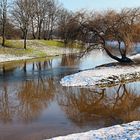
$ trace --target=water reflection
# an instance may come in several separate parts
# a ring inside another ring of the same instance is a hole
[[[103,53],[96,51],[80,59],[75,55],[70,55],[47,60],[47,59],[31,61],[31,62],[25,61],[21,62],[9,63],[5,63],[0,65],[0,139],[10,139],[15,133],[18,136],[14,139],[20,140],[24,134],[24,140],[29,139],[28,135],[37,139],[43,139],[55,136],[69,134],[69,133],[86,131],[90,129],[95,129],[120,123],[127,122],[135,120],[140,120],[140,101],[139,86],[140,82],[108,88],[102,89],[93,89],[79,88],[71,87],[73,88],[62,87],[59,82],[61,78],[67,75],[78,72],[79,70],[84,69],[92,68],[99,65],[106,63],[113,62]],[[10,136],[2,132],[4,128],[8,133],[10,130]],[[16,133],[17,130],[21,133]]]
[[[52,79],[48,79],[47,83],[41,78],[36,81],[29,81],[23,82],[20,88],[21,89],[17,94],[18,99],[19,101],[18,114],[20,114],[21,119],[25,121],[25,122],[29,122],[33,120],[34,118],[38,118],[43,109],[47,108],[49,103],[53,100],[54,96],[54,88],[52,83]]]
[[[135,120],[140,120],[140,97],[139,93],[134,93],[134,89],[129,89],[131,88],[127,85],[121,85],[116,87],[108,89],[98,89],[91,91],[93,90],[84,89],[80,89],[76,91],[69,88],[69,92],[63,94],[58,96],[58,102],[61,107],[72,121],[78,125],[84,125],[90,123],[97,124],[104,123],[104,126],[109,126],[115,124],[123,123],[128,122]]]
[[[3,89],[1,89],[0,96],[0,120],[1,120],[5,123],[11,121],[12,119],[13,114],[14,110],[12,109],[10,109],[10,102],[8,93],[7,89],[7,85],[5,83],[3,86]]]
[[[0,102],[1,100],[0,107],[0,120],[5,123],[8,122],[13,121],[15,118],[19,120],[19,119],[25,122],[30,122],[36,118],[39,117],[40,114],[43,110],[44,109],[48,107],[49,103],[53,100],[54,96],[54,92],[55,88],[53,84],[53,80],[51,78],[47,79],[47,83],[43,78],[38,78],[38,80],[26,81],[23,82],[19,84],[16,83],[10,87],[6,84],[3,85],[3,89],[1,89],[0,96]]]
[[[80,61],[80,57],[79,57],[75,54],[76,55],[71,54],[69,55],[65,55],[65,57],[62,57],[61,64],[61,66],[71,66],[69,67],[77,65],[79,66]]]

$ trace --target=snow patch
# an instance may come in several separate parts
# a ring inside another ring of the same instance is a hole
[[[62,136],[54,138],[48,139],[51,140],[131,140],[129,139],[134,140],[140,140],[140,121],[135,121],[127,124],[119,125],[118,125],[106,128],[104,128],[97,130],[92,130],[87,132],[74,134],[69,135],[65,136]]]
[[[115,66],[95,68],[95,69],[83,71],[72,75],[65,76],[65,77],[61,79],[60,83],[64,86],[99,86],[105,87],[106,86],[115,85],[119,83],[126,82],[134,81],[140,79],[140,66],[133,64],[135,65],[131,65],[121,66],[122,65]],[[137,54],[130,57],[130,58],[134,60],[134,61],[138,59],[139,61],[140,59],[140,54]]]
[[[32,59],[34,57],[24,56],[19,56],[11,55],[7,54],[9,55],[4,54],[0,54],[0,62],[5,62],[10,61],[19,60]]]
[[[113,84],[127,80],[129,81],[130,80],[140,78],[140,66],[134,65],[130,66],[120,66],[104,67],[96,68],[92,70],[83,71],[72,75],[66,76],[65,77],[61,79],[60,83],[64,86],[91,86],[104,84],[108,84],[115,83]]]
[[[138,54],[131,56],[128,58],[132,59],[136,60],[134,59],[140,59],[140,54]]]

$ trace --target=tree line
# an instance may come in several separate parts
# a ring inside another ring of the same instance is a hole
[[[0,5],[0,35],[3,37],[2,46],[4,46],[5,38],[17,38],[24,39],[24,47],[26,50],[26,42],[27,38],[30,39],[41,39],[48,40],[56,38],[63,40],[66,46],[70,41],[71,43],[77,41],[84,45],[88,43],[91,45],[86,46],[86,51],[92,49],[96,45],[100,45],[107,53],[111,57],[116,60],[120,62],[131,62],[131,60],[125,56],[129,50],[130,50],[134,42],[140,42],[140,7],[134,8],[125,8],[119,11],[111,10],[101,11],[103,12],[94,11],[80,10],[76,12],[70,11],[63,7],[63,6],[59,1],[55,0],[14,0],[12,4],[9,7],[7,0],[1,0]],[[108,46],[107,41],[110,41],[113,40],[117,42],[118,49],[122,58],[115,57],[111,52],[106,46]]]
[[[21,36],[19,37],[24,39],[24,47],[26,50],[26,40],[29,34],[30,36],[30,38],[37,39],[42,39],[40,38],[47,39],[52,39],[54,30],[56,27],[58,19],[59,14],[61,11],[61,5],[58,1],[54,0],[14,0],[12,4],[9,9],[10,9],[8,14],[8,4],[7,0],[2,0],[0,4],[1,25],[1,29],[5,30],[1,32],[2,37],[4,38],[7,36],[8,38],[8,34],[4,34],[6,33],[6,28],[10,29],[8,30],[13,30],[8,28],[12,27],[15,31],[13,31]],[[4,42],[2,45],[4,46]],[[11,37],[13,36],[12,34]],[[16,37],[18,36],[17,34]],[[10,27],[9,25],[10,23]],[[6,26],[7,24],[7,28]]]

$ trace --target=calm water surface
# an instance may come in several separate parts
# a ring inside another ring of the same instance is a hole
[[[64,135],[76,132],[82,132],[87,130],[100,128],[113,125],[118,124],[129,122],[135,120],[140,120],[140,95],[139,90],[140,82],[130,83],[126,85],[119,85],[115,87],[102,89],[91,89],[71,87],[70,88],[64,87],[59,83],[60,79],[66,75],[78,72],[80,70],[89,69],[102,64],[112,62],[112,60],[106,56],[102,51],[97,50],[80,59],[74,55],[64,56],[60,56],[55,58],[51,60],[47,60],[30,62],[15,62],[3,64],[0,65],[0,140],[41,140],[46,138],[50,138],[56,136]]]

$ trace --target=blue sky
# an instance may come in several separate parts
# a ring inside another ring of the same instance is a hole
[[[136,7],[140,6],[140,0],[60,0],[60,1],[64,6],[64,7],[69,9],[70,10],[78,10],[82,8],[90,9],[101,10],[109,9],[109,8],[118,10],[125,7]]]

